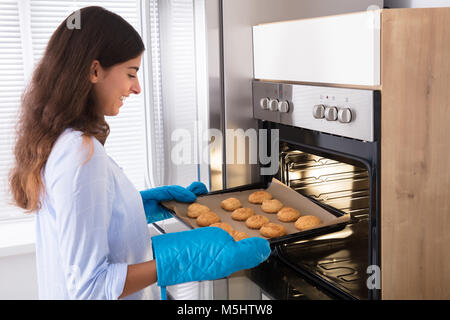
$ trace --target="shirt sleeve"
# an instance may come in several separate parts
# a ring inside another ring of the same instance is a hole
[[[112,215],[112,200],[114,196],[114,181],[108,168],[107,156],[101,144],[95,138],[86,138],[85,142],[80,135],[76,135],[65,141],[60,142],[61,148],[47,170],[51,171],[48,190],[55,210],[57,237],[59,243],[60,255],[68,294],[71,299],[117,299],[123,290],[127,273],[127,263],[109,263],[108,229]],[[93,142],[93,152],[90,159],[86,162],[89,156],[90,150],[86,140]]]

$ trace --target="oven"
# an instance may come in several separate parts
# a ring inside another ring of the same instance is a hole
[[[350,214],[350,222],[338,231],[321,230],[274,245],[272,255],[265,263],[247,272],[249,278],[257,284],[266,295],[274,299],[380,299],[380,241],[380,92],[375,90],[310,85],[281,82],[280,83],[254,80],[252,86],[254,118],[258,120],[258,129],[268,132],[267,137],[277,137],[278,141],[268,141],[267,148],[271,155],[277,155],[278,170],[273,176],[261,176],[262,182],[268,183],[274,177],[329,211]]]

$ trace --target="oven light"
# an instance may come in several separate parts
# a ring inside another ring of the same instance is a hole
[[[292,243],[297,245],[313,241],[327,240],[334,239],[341,239],[346,238],[350,236],[354,233],[351,229],[344,229],[340,231],[327,234],[312,238],[313,239],[310,239],[302,240]]]
[[[314,238],[314,240],[320,240],[337,239],[341,239],[346,238],[350,236],[354,233],[351,229],[343,229],[343,230],[336,233],[333,233],[327,234]]]

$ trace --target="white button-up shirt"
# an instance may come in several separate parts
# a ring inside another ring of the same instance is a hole
[[[120,168],[106,153],[102,144],[96,138],[89,138],[93,143],[93,150],[83,140],[81,132],[67,128],[55,143],[42,174],[46,193],[41,198],[42,208],[36,212],[36,257],[39,295],[39,299],[117,299],[123,291],[128,265],[144,262],[152,259],[151,241],[141,197],[139,193]],[[143,299],[160,298],[155,284],[127,297],[127,299]],[[93,151],[91,159],[87,161],[91,150]]]

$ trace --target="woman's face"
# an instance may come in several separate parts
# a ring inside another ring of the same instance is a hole
[[[139,94],[141,90],[137,75],[137,71],[139,70],[141,63],[141,54],[140,56],[127,61],[113,66],[107,69],[103,69],[99,62],[96,59],[91,66],[90,79],[94,86],[93,88],[96,102],[101,108],[103,115],[108,116],[114,116],[119,113],[119,109],[123,104],[123,100],[127,98],[130,94]]]

